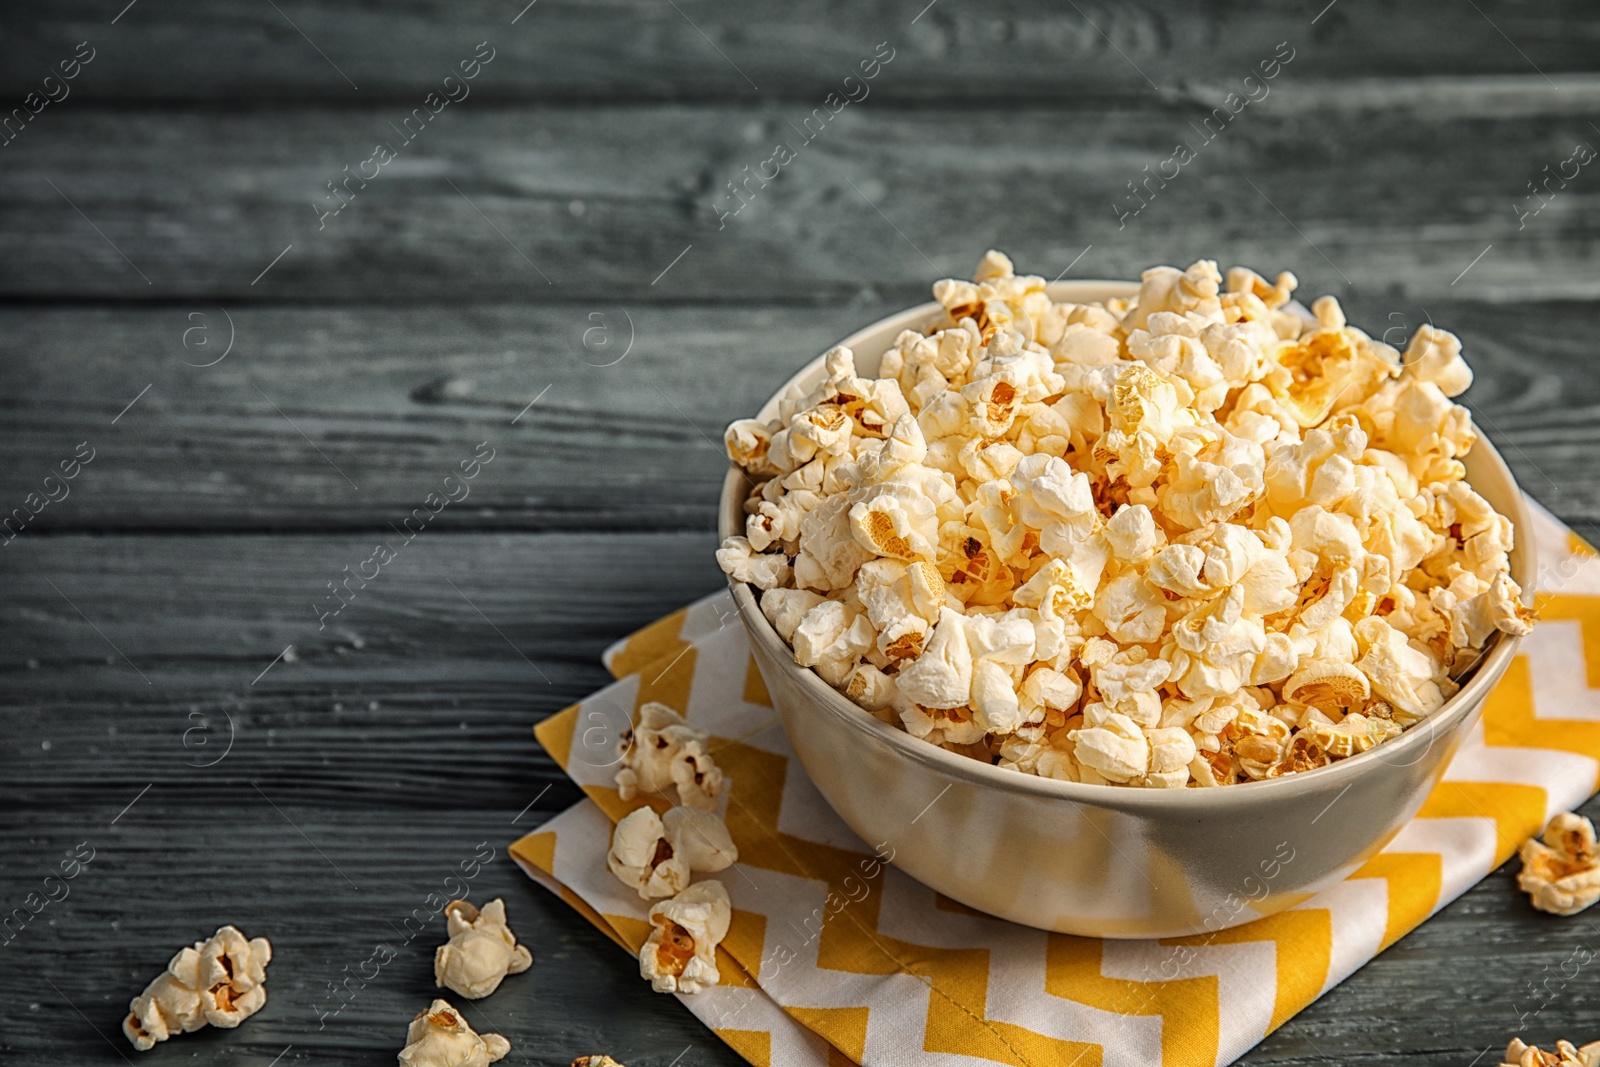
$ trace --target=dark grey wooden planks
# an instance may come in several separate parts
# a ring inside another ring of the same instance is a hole
[[[303,800],[398,818],[403,811],[527,802],[547,784],[560,783],[559,801],[576,795],[531,738],[532,724],[609,681],[598,660],[604,645],[720,586],[712,535],[525,535],[425,533],[409,544],[390,534],[397,555],[370,584],[343,581],[382,536],[52,537],[12,543],[3,561],[10,622],[0,665],[4,805],[42,812],[67,799],[112,803],[153,780],[187,803],[204,805],[250,781],[299,789]]]
[[[1537,81],[1422,82],[1354,91],[1304,81],[1288,66],[1265,101],[1247,107],[1208,141],[1203,122],[1228,89],[1179,102],[898,110],[854,105],[808,136],[798,132],[809,110],[787,105],[544,107],[455,105],[434,118],[406,145],[398,132],[405,110],[349,104],[239,112],[145,111],[85,105],[45,113],[9,148],[0,181],[0,298],[404,303],[689,300],[837,303],[867,289],[890,301],[920,299],[931,276],[967,273],[985,246],[1003,247],[1044,275],[1131,277],[1146,265],[1218,254],[1271,271],[1292,264],[1311,288],[1402,294],[1413,300],[1594,298],[1600,285],[1590,265],[1595,201],[1578,186],[1557,192],[1539,215],[1518,220],[1530,183],[1569,157],[1600,111],[1600,81],[1582,80],[1559,94]],[[757,173],[781,139],[799,154],[767,185]],[[1182,139],[1197,155],[1168,182],[1154,177]],[[397,148],[398,159],[353,178],[380,140]],[[85,144],[104,145],[106,162],[88,171],[79,164]]]
[[[1532,7],[1503,1],[1469,5],[1435,2],[1393,5],[1370,0],[1346,0],[1322,13],[1323,4],[1190,5],[1170,0],[1136,6],[1015,0],[978,5],[921,0],[865,5],[834,0],[800,6],[770,1],[732,5],[687,0],[674,7],[640,0],[606,3],[435,0],[381,8],[326,2],[237,5],[208,0],[137,6],[111,23],[120,5],[74,1],[14,15],[12,31],[0,40],[0,91],[17,96],[37,88],[56,60],[87,38],[99,52],[74,89],[83,99],[142,100],[406,99],[430,89],[482,40],[491,40],[502,56],[479,90],[490,98],[571,102],[619,99],[720,100],[780,96],[822,100],[879,41],[890,40],[911,60],[877,91],[894,100],[1002,100],[1174,92],[1195,80],[1248,72],[1283,39],[1322,46],[1305,68],[1315,76],[1346,80],[1363,77],[1563,73],[1593,69],[1592,39],[1575,26],[1587,10],[1574,0]]]
[[[467,495],[429,520],[429,528],[708,529],[722,467],[721,429],[738,413],[754,410],[795,368],[886,309],[880,305],[823,309],[630,306],[599,302],[539,307],[220,308],[206,303],[147,310],[0,311],[14,354],[0,372],[16,464],[0,472],[0,497],[15,506],[84,441],[96,452],[63,501],[46,506],[25,532],[146,526],[386,530],[400,524],[486,443],[491,459],[467,487]],[[212,367],[194,367],[220,358],[232,332],[235,349]]]
[[[231,1033],[204,1031],[141,1057],[139,1063],[242,1062],[265,1065],[291,1045],[282,1063],[372,1064],[388,1061],[402,1043],[404,1022],[433,995],[429,960],[438,924],[408,942],[394,929],[488,840],[497,854],[469,884],[475,897],[505,896],[517,931],[535,952],[535,967],[468,1011],[473,1025],[505,1033],[533,1064],[563,1065],[578,1053],[607,1049],[635,1067],[665,1067],[681,1052],[687,1065],[733,1065],[741,1062],[673,1000],[650,993],[629,957],[511,867],[503,845],[543,816],[509,807],[435,807],[388,819],[298,804],[293,787],[264,785],[264,796],[244,784],[200,809],[157,787],[112,824],[123,803],[59,803],[48,828],[23,823],[10,808],[0,812],[0,893],[20,899],[71,846],[87,841],[97,856],[63,903],[51,906],[1,950],[0,993],[8,1002],[0,1045],[8,1063],[116,1063],[111,1047],[126,1000],[185,942],[228,920],[274,939],[269,1005],[251,1024]],[[1562,1037],[1584,1038],[1600,1030],[1585,971],[1569,980],[1575,948],[1594,949],[1594,920],[1543,916],[1528,908],[1508,868],[1489,878],[1248,1053],[1243,1063],[1467,1064],[1490,1061],[1512,1033],[1547,1045]],[[401,952],[335,1016],[327,986],[368,957],[379,942]]]
[[[0,309],[0,332],[13,348],[0,370],[0,404],[9,424],[8,463],[0,468],[0,517],[17,507],[82,443],[96,450],[62,501],[46,505],[15,540],[86,530],[393,530],[486,441],[495,457],[467,487],[468,495],[430,518],[428,529],[712,530],[723,459],[720,433],[728,420],[752,412],[792,371],[842,336],[898,307],[875,299],[825,307],[736,307],[600,302],[534,306],[233,308],[197,302],[152,309]],[[1460,333],[1478,377],[1465,399],[1529,491],[1570,522],[1600,520],[1600,473],[1591,460],[1600,382],[1587,372],[1597,315],[1594,303],[1490,304],[1362,294],[1347,302],[1352,320],[1399,344],[1425,320]],[[235,349],[210,368],[191,366],[220,358],[231,331]]]
[[[394,1062],[410,1019],[438,994],[432,975],[432,952],[442,940],[443,920],[426,920],[430,896],[466,886],[475,901],[504,897],[516,933],[533,951],[536,965],[481,1002],[450,996],[477,1030],[503,1033],[515,1046],[511,1062],[560,1065],[583,1053],[612,1052],[630,1064],[663,1065],[688,1047],[684,1064],[730,1066],[743,1063],[672,998],[654,995],[638,977],[638,964],[516,868],[505,847],[548,813],[442,803],[381,819],[369,813],[332,814],[319,804],[305,805],[291,785],[241,783],[201,807],[161,783],[118,817],[132,793],[110,804],[58,799],[47,829],[0,810],[0,889],[9,908],[37,886],[68,850],[84,842],[95,854],[64,900],[51,904],[0,949],[1,1058],[8,1064],[121,1064],[120,1054],[152,1067],[180,1063],[369,1065]],[[178,949],[229,922],[273,942],[268,1005],[236,1031],[207,1029],[175,1039],[143,1055],[132,1050],[119,1030],[128,1003]],[[367,962],[381,943],[398,954],[376,972]],[[338,1000],[328,986],[357,976]]]
[[[1114,277],[1203,255],[1298,271],[1308,293],[1338,292],[1356,322],[1397,339],[1428,319],[1463,335],[1479,381],[1466,399],[1530,492],[1592,536],[1600,511],[1595,449],[1596,201],[1589,167],[1532,216],[1528,185],[1600,135],[1595,19],[1580,3],[1074,4],[1027,0],[882,5],[539,0],[382,4],[72,1],[0,16],[0,96],[14,108],[86,40],[95,57],[35,119],[0,133],[0,514],[20,504],[83,441],[96,458],[0,555],[0,893],[13,905],[79,840],[100,850],[90,874],[0,954],[0,1059],[7,1063],[391,1063],[408,1019],[434,992],[421,939],[322,1028],[328,983],[365,957],[482,840],[498,849],[472,893],[505,896],[539,963],[474,1011],[473,1023],[510,1036],[516,1061],[551,1065],[603,1050],[636,1067],[741,1062],[673,1001],[647,993],[631,960],[510,867],[503,845],[578,795],[531,740],[531,723],[607,681],[596,657],[607,642],[721,583],[710,559],[720,429],[828,343],[885,312],[923,299],[933,275],[964,273],[993,244],[1045,276]],[[1600,1030],[1587,972],[1562,985],[1561,964],[1593,941],[1594,921],[1532,914],[1502,870],[1247,1055],[1248,1063],[1488,1064],[1507,1037],[1592,1039]],[[278,944],[268,1009],[240,1031],[191,1035],[140,1058],[115,1033],[124,1006],[176,948],[229,920]],[[322,629],[328,583],[362,560],[484,440],[496,459]],[[727,224],[728,183],[756,170],[882,40],[896,50],[880,76]],[[327,183],[356,168],[485,39],[495,59],[335,216]],[[1137,213],[1131,191],[1285,40],[1295,53],[1278,78]]]

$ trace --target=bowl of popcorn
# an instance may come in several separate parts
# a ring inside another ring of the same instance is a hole
[[[1146,270],[1140,282],[1045,283],[990,251],[970,281],[938,281],[932,302],[866,327],[801,370],[753,417],[729,425],[718,552],[759,668],[795,751],[822,795],[863,841],[890,845],[898,867],[945,896],[985,913],[1048,930],[1106,937],[1180,936],[1225,928],[1282,910],[1356,870],[1415,814],[1529,629],[1533,561],[1524,501],[1509,471],[1455,398],[1473,379],[1453,334],[1423,325],[1402,352],[1348,324],[1336,299],[1294,302],[1295,277],[1199,264]]]

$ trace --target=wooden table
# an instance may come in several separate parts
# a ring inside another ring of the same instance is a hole
[[[1570,176],[1575,145],[1600,143],[1600,20],[1578,1],[1121,6],[948,0],[887,5],[671,2],[248,3],[62,0],[45,11],[8,10],[0,38],[0,102],[39,111],[0,133],[0,401],[6,413],[0,513],[21,505],[65,459],[93,454],[74,481],[0,549],[4,574],[0,904],[17,908],[74,845],[96,850],[89,871],[0,950],[0,1061],[15,1066],[134,1060],[117,1028],[125,1005],[177,948],[227,921],[274,940],[270,1005],[242,1030],[184,1036],[138,1063],[390,1063],[410,1017],[432,996],[429,937],[410,944],[336,1016],[328,993],[486,841],[496,851],[471,892],[504,897],[538,964],[468,1013],[540,1065],[605,1050],[633,1066],[740,1062],[672,999],[650,994],[630,960],[513,868],[504,846],[579,796],[531,740],[530,725],[606,681],[597,654],[611,640],[720,584],[711,553],[721,425],[755,406],[796,365],[854,327],[921,298],[934,276],[965,274],[990,245],[1044,276],[1128,278],[1148,264],[1206,257],[1298,272],[1305,294],[1337,293],[1356,322],[1395,341],[1429,319],[1462,335],[1479,380],[1465,399],[1533,496],[1588,534],[1600,516],[1593,341],[1600,276],[1594,167]],[[1600,1007],[1558,971],[1595,923],[1534,915],[1502,870],[1264,1042],[1248,1061],[1488,1064],[1506,1038],[1600,1037]],[[330,591],[483,444],[494,460],[334,616]],[[800,146],[775,180],[752,179],[780,139]],[[1195,158],[1132,195],[1184,140]],[[844,81],[865,59],[893,53],[868,84]],[[1228,93],[1262,93],[1223,124]],[[829,93],[868,95],[829,113]],[[1243,81],[1278,56],[1271,80]]]

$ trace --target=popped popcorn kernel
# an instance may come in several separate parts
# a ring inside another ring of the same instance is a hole
[[[1589,819],[1572,813],[1560,813],[1551,819],[1540,837],[1526,840],[1518,850],[1523,866],[1518,876],[1518,886],[1529,895],[1530,902],[1536,909],[1568,917],[1587,908],[1600,898],[1600,852],[1597,848],[1595,830]]]
[[[719,983],[720,975],[715,960],[715,949],[727,934],[731,921],[731,902],[725,887],[718,880],[707,880],[688,887],[669,900],[661,901],[651,908],[648,917],[653,929],[639,953],[641,976],[649,979],[657,992],[694,994]]]
[[[191,1032],[208,1025],[232,1029],[257,1012],[266,1003],[265,969],[272,957],[271,945],[265,937],[246,940],[237,928],[225,924],[210,937],[178,952],[169,962],[165,971],[149,983],[143,993],[132,999],[121,1027],[135,1049],[146,1051],[175,1034]]]
[[[518,942],[509,928],[503,899],[495,899],[480,910],[462,899],[446,904],[448,942],[437,949],[434,962],[436,985],[453,991],[470,999],[480,999],[495,991],[506,976],[529,970],[533,961],[531,952]]]
[[[713,813],[687,807],[676,807],[660,818],[648,805],[635,810],[615,824],[607,866],[621,881],[638,891],[645,900],[674,896],[688,886],[692,873],[722,871],[737,861],[738,853],[722,819]]]
[[[1576,1047],[1564,1040],[1558,1042],[1554,1051],[1548,1052],[1525,1044],[1519,1039],[1513,1038],[1509,1043],[1503,1059],[1502,1067],[1600,1067],[1600,1042],[1593,1042],[1581,1047]]]
[[[478,1034],[448,1002],[442,999],[435,999],[426,1011],[418,1013],[408,1028],[406,1046],[397,1056],[402,1067],[484,1067],[505,1057],[511,1049],[509,1041],[500,1034]]]
[[[727,538],[717,556],[726,574],[757,589],[763,613],[805,666],[875,717],[945,749],[1020,772],[1084,783],[1155,788],[1228,786],[1312,770],[1371,750],[1438,711],[1495,640],[1527,634],[1534,617],[1510,571],[1515,528],[1462,479],[1477,431],[1455,398],[1473,382],[1457,337],[1427,324],[1400,351],[1353,326],[1334,297],[1295,305],[1296,276],[1199,263],[1145,270],[1136,297],[1083,305],[1052,301],[1045,281],[991,250],[970,280],[943,279],[932,287],[941,312],[897,337],[873,377],[862,377],[849,348],[830,349],[819,384],[780,398],[775,419],[734,421],[724,435],[730,459],[750,476],[744,534]]]
[[[628,801],[643,793],[656,793],[674,786],[679,803],[707,810],[714,810],[725,785],[725,778],[706,749],[710,735],[691,726],[672,708],[657,702],[647,702],[640,709],[638,722],[622,734],[618,743],[619,765],[615,776],[620,799]]]

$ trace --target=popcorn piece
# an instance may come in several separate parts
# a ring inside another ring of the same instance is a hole
[[[1240,711],[1228,728],[1231,739],[1232,754],[1239,770],[1252,779],[1261,779],[1272,776],[1273,768],[1285,759],[1287,745],[1290,739],[1290,727],[1280,719],[1269,714],[1247,708]]]
[[[827,600],[819,603],[805,614],[795,629],[792,640],[797,664],[814,668],[829,684],[840,685],[863,655],[874,646],[876,635],[867,616],[839,601]]]
[[[1075,757],[1083,765],[1094,770],[1107,781],[1127,782],[1144,777],[1150,767],[1151,745],[1135,721],[1125,715],[1107,710],[1103,704],[1091,704],[1084,712],[1085,728],[1071,731],[1068,736],[1075,744]]]
[[[608,868],[622,881],[637,890],[642,898],[650,899],[674,896],[689,884],[690,872],[686,857],[677,854],[661,820],[654,810],[646,806],[637,809],[618,821],[613,831],[612,843],[607,858]]]
[[[526,947],[518,944],[507,923],[504,901],[496,898],[480,910],[464,900],[452,901],[445,908],[449,941],[437,949],[434,961],[435,984],[471,999],[486,997],[497,989],[506,975],[524,972],[533,964],[532,955]]]
[[[143,993],[130,1002],[130,1013],[123,1023],[124,1033],[138,1050],[145,1051],[176,1033],[193,1031],[207,1024],[199,995],[184,979],[198,984],[194,959],[180,960],[176,958],[169,965],[168,971],[151,982]]]
[[[585,1055],[577,1058],[572,1061],[571,1067],[626,1067],[624,1065],[607,1055]]]
[[[938,537],[938,520],[933,502],[911,485],[891,481],[872,487],[860,501],[852,505],[848,514],[849,528],[859,546],[872,554],[909,561],[934,559]]]
[[[1139,564],[1149,559],[1165,543],[1165,536],[1156,524],[1149,508],[1143,505],[1123,505],[1108,521],[1105,528],[1105,536],[1117,561],[1126,564]]]
[[[715,809],[725,785],[725,777],[705,748],[706,742],[696,739],[685,740],[678,756],[670,765],[670,773],[680,804],[709,811]]]
[[[1147,433],[1157,444],[1167,442],[1176,430],[1195,421],[1183,406],[1177,390],[1169,380],[1140,363],[1119,365],[1114,388],[1106,408],[1113,429],[1122,431],[1126,436]]]
[[[893,707],[903,727],[912,735],[937,745],[969,745],[981,742],[986,732],[984,726],[977,721],[971,708],[966,704],[946,709],[925,707],[903,697]]]
[[[995,250],[986,251],[974,273],[974,282],[982,282],[1012,277],[1014,273],[1013,261],[1003,253]]]
[[[738,860],[738,852],[722,818],[713,813],[693,808],[679,807],[670,810],[662,820],[666,838],[670,841],[676,854],[684,857],[691,871],[711,873],[723,871]]]
[[[1531,631],[1532,612],[1521,604],[1521,590],[1509,575],[1497,572],[1486,589],[1464,598],[1458,597],[1452,589],[1434,589],[1434,607],[1450,620],[1450,642],[1460,649],[1477,649],[1483,647],[1489,637],[1497,631],[1520,636]]]
[[[641,707],[638,723],[620,736],[618,747],[620,762],[616,778],[620,798],[627,802],[642,793],[657,793],[670,785],[675,786],[679,803],[707,810],[714,810],[725,785],[725,778],[706,749],[710,736],[692,727],[672,708],[657,702],[648,702]]]
[[[846,495],[827,500],[808,512],[800,524],[798,535],[798,554],[794,562],[794,579],[797,586],[825,593],[849,587],[860,565],[872,557],[872,551],[864,547],[856,540],[850,519],[851,503]]]
[[[1401,734],[1400,724],[1390,719],[1369,716],[1359,712],[1352,712],[1336,725],[1312,719],[1301,728],[1301,733],[1307,736],[1332,759],[1339,759],[1358,754]]]
[[[1280,755],[1266,770],[1263,777],[1273,778],[1314,769],[1327,765],[1332,761],[1329,753],[1317,740],[1313,733],[1302,731],[1291,736],[1283,746]]]
[[[1261,490],[1265,462],[1261,448],[1252,442],[1229,434],[1224,440],[1196,455],[1180,452],[1175,458],[1176,470],[1157,495],[1164,514],[1169,522],[1187,529],[1197,529],[1209,523],[1226,521],[1254,500]]]
[[[791,455],[808,458],[817,454],[837,456],[847,451],[853,427],[850,416],[841,408],[830,404],[823,404],[795,416],[789,423]]]
[[[1384,619],[1375,616],[1363,619],[1355,627],[1356,637],[1367,649],[1356,665],[1370,681],[1373,691],[1391,705],[1402,725],[1425,718],[1443,704],[1444,695],[1433,678],[1435,663],[1423,652],[1410,645],[1405,634],[1389,625]]]
[[[1065,711],[1075,706],[1083,692],[1083,686],[1076,674],[1070,671],[1065,673],[1048,667],[1037,667],[1029,672],[1020,691],[1025,705],[1059,711]]]
[[[759,603],[765,616],[784,640],[792,643],[795,631],[807,612],[824,601],[824,597],[807,590],[778,588],[764,592]]]
[[[264,937],[247,941],[235,927],[226,924],[211,937],[179,952],[167,965],[167,969],[130,1002],[129,1015],[123,1020],[123,1031],[137,1050],[146,1051],[175,1034],[194,1031],[208,1024],[222,1028],[234,1028],[265,1005],[264,971],[272,956],[270,943]]]
[[[1057,554],[1057,558],[1051,559],[1030,579],[1013,593],[1012,600],[1019,605],[1038,608],[1047,618],[1066,617],[1093,606],[1095,594],[1108,559],[1105,538],[1095,535],[1081,541],[1053,542],[1047,550]],[[1054,532],[1061,527],[1051,527]]]
[[[1600,851],[1597,851],[1595,829],[1588,818],[1569,813],[1561,813],[1552,818],[1540,838],[1532,838],[1521,844],[1520,853],[1523,867],[1518,876],[1518,886],[1530,896],[1530,902],[1536,909],[1569,917],[1587,908],[1600,898]]]
[[[1066,541],[1081,541],[1091,533],[1100,521],[1087,475],[1075,472],[1060,458],[1046,455],[1034,455],[1023,458],[1016,466],[1010,480],[1016,492],[1012,505],[1019,520],[1030,527],[1042,531],[1049,527],[1055,528]]]
[[[1004,616],[978,616],[968,620],[966,633],[973,660],[970,706],[979,725],[991,733],[1010,733],[1022,725],[1025,719],[1015,684],[1022,671],[1034,658],[1036,639],[1034,627],[1025,617],[1008,613]]]
[[[1508,1044],[1502,1067],[1600,1067],[1600,1042],[1594,1042],[1577,1048],[1565,1040],[1558,1041],[1555,1052],[1551,1053],[1525,1045],[1520,1039],[1514,1038]]]
[[[1212,312],[1220,315],[1220,303],[1217,298],[1222,278],[1214,261],[1201,260],[1182,272],[1170,267],[1154,267],[1143,272],[1141,287],[1134,306],[1122,321],[1123,329],[1134,329],[1147,326],[1150,318],[1160,312]]]
[[[712,813],[685,807],[672,808],[663,820],[649,807],[640,807],[619,821],[613,832],[612,845],[606,861],[610,870],[647,900],[673,896],[688,886],[692,872],[717,872],[737,861],[737,851],[722,819]]]
[[[671,899],[657,903],[650,910],[648,918],[653,928],[640,953],[641,976],[650,979],[656,992],[694,994],[719,983],[720,977],[715,960],[715,949],[726,935],[731,921],[731,903],[725,887],[718,880],[707,880],[690,886]]]
[[[706,749],[706,741],[683,741],[683,749],[672,763],[672,782],[678,790],[678,804],[711,811],[716,808],[726,786],[726,778]]]
[[[408,1027],[406,1047],[398,1054],[398,1061],[405,1067],[484,1067],[503,1058],[511,1049],[510,1043],[500,1034],[478,1035],[448,1002],[442,999],[435,999],[428,1010],[418,1014]]]
[[[773,436],[766,424],[756,419],[735,420],[728,426],[724,435],[725,446],[731,460],[753,474],[772,474],[777,472],[767,458]]]
[[[1394,372],[1394,368],[1381,365],[1368,353],[1362,339],[1353,338],[1344,327],[1343,315],[1336,302],[1324,303],[1324,298],[1316,303],[1324,308],[1326,321],[1323,326],[1295,345],[1287,346],[1278,353],[1279,373],[1269,376],[1268,384],[1284,408],[1301,427],[1314,428],[1332,413],[1335,404],[1357,389],[1356,399],[1364,396],[1363,379]]]
[[[1098,638],[1088,642],[1080,656],[1081,663],[1090,668],[1092,680],[1102,700],[1109,709],[1125,714],[1141,726],[1156,726],[1161,714],[1161,699],[1156,689],[1170,676],[1172,664],[1166,660],[1151,657],[1146,648],[1136,647],[1119,650],[1114,643]]]
[[[870,663],[862,663],[855,667],[840,688],[847,697],[868,711],[877,712],[891,707],[900,693],[894,680]]]
[[[726,539],[715,555],[719,565],[733,580],[748,583],[761,590],[769,590],[782,585],[791,579],[792,573],[787,557],[780,553],[764,554],[756,553],[747,538],[734,536]]]
[[[1370,694],[1370,686],[1366,675],[1352,665],[1336,662],[1314,661],[1301,667],[1285,681],[1282,687],[1282,695],[1288,701],[1314,707],[1329,714],[1363,706]]]
[[[872,485],[889,480],[894,474],[922,463],[927,458],[928,448],[920,423],[908,413],[900,416],[892,425],[886,438],[879,443],[865,446],[858,451],[853,479],[857,484]]]
[[[1138,574],[1122,574],[1105,585],[1096,600],[1093,611],[1111,636],[1119,642],[1132,644],[1158,642],[1167,625],[1167,601],[1162,590]]]
[[[797,545],[800,526],[807,513],[821,501],[815,491],[796,489],[779,498],[776,502],[763,499],[754,504],[754,511],[748,514],[746,520],[746,537],[753,552],[765,552],[775,546],[782,548],[787,555],[791,541]],[[762,491],[775,484],[774,480],[764,484]],[[786,488],[777,482],[780,491]]]
[[[1150,787],[1216,786],[1298,773],[1357,755],[1394,737],[1444,704],[1498,634],[1524,635],[1533,619],[1509,570],[1517,531],[1465,482],[1464,457],[1477,439],[1469,413],[1451,400],[1472,383],[1456,337],[1426,326],[1402,353],[1355,328],[1333,297],[1290,309],[1296,277],[1219,269],[1211,261],[1145,271],[1137,298],[1082,305],[1051,301],[1044,282],[991,251],[971,282],[942,279],[933,291],[949,317],[897,336],[874,378],[861,378],[849,349],[830,349],[816,387],[781,398],[775,420],[734,422],[726,436],[730,456],[757,481],[746,497],[744,535],[725,540],[718,560],[734,579],[760,588],[763,612],[803,664],[881,721],[968,757],[1062,780]]]
[[[965,629],[966,619],[959,613],[947,607],[942,609],[940,618],[923,652],[897,676],[896,683],[901,695],[910,701],[928,708],[950,709],[967,705],[971,697],[974,666],[972,652]]]
[[[1288,302],[1293,292],[1299,285],[1295,275],[1289,272],[1281,272],[1274,283],[1270,284],[1255,272],[1243,267],[1235,267],[1228,271],[1226,277],[1226,287],[1229,294],[1248,294],[1261,302],[1266,309],[1275,310]]]
[[[1465,391],[1473,381],[1472,371],[1461,357],[1461,345],[1459,339],[1450,333],[1427,324],[1420,327],[1412,337],[1403,358],[1405,375],[1419,381],[1432,382],[1446,397],[1454,397]]]
[[[1172,788],[1184,786],[1190,778],[1189,766],[1197,755],[1196,745],[1187,730],[1179,727],[1166,727],[1145,730],[1146,738],[1150,745],[1149,773],[1141,784],[1159,787]]]
[[[921,651],[922,636],[937,619],[944,604],[945,583],[936,566],[927,562],[918,562],[907,565],[894,560],[884,559],[865,563],[858,575],[857,591],[871,624],[879,632],[879,647],[890,658],[902,660]],[[900,640],[909,635],[916,636],[910,643]]]
[[[891,429],[911,411],[897,382],[890,380],[866,380],[852,377],[834,386],[835,394],[844,412],[854,422],[854,432],[861,437],[878,438],[890,435]],[[849,349],[839,349],[847,354]]]

